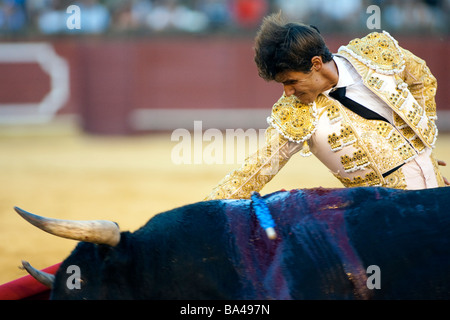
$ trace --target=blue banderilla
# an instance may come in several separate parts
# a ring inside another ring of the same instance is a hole
[[[270,211],[266,203],[263,199],[258,192],[252,192],[251,197],[253,204],[253,208],[262,228],[265,230],[267,235],[269,239],[276,239],[277,236],[275,230],[275,223],[271,216]]]

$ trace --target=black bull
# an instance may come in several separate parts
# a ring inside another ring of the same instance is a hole
[[[318,188],[276,192],[263,197],[276,224],[277,239],[269,240],[256,217],[251,200],[216,200],[191,204],[156,215],[145,225],[133,233],[123,231],[116,246],[80,242],[72,253],[61,265],[54,280],[51,298],[58,299],[371,299],[450,299],[450,187],[415,191],[373,188],[331,189]],[[68,285],[74,275],[67,271],[71,264],[79,267],[81,278],[81,289]],[[378,288],[369,284],[379,280]]]

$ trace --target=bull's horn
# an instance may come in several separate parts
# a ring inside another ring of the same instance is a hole
[[[107,245],[114,246],[118,244],[120,240],[120,230],[116,223],[104,220],[81,221],[69,220],[65,220],[42,217],[28,212],[14,206],[15,211],[30,223],[44,231],[57,236],[75,240]]]
[[[53,274],[51,274],[47,273],[39,270],[33,267],[26,261],[22,261],[22,265],[23,267],[31,276],[44,285],[52,289],[55,277]]]

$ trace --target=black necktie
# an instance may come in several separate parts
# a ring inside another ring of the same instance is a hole
[[[377,113],[370,110],[356,102],[350,99],[345,96],[346,91],[346,87],[341,87],[329,93],[329,95],[337,100],[346,107],[357,114],[366,119],[371,120],[380,120],[388,122],[386,119]],[[404,163],[396,167],[381,175],[385,177],[389,175],[394,172],[401,167]]]
[[[355,113],[366,119],[371,120],[380,120],[388,122],[386,119],[377,113],[367,108],[352,100],[345,96],[346,92],[346,87],[341,87],[329,93],[329,97],[330,96],[337,100],[346,107]]]

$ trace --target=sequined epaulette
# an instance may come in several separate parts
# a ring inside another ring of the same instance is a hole
[[[293,95],[288,97],[284,94],[273,106],[271,116],[267,118],[268,124],[277,130],[278,133],[293,142],[300,143],[309,139],[316,129],[318,116],[315,102],[311,104],[303,104]]]
[[[383,33],[374,32],[362,38],[357,38],[353,40],[346,46],[341,46],[338,51],[341,54],[347,53],[371,69],[379,73],[389,75],[401,73],[405,67],[405,60],[401,50],[398,45],[397,41],[387,32],[383,30]]]

